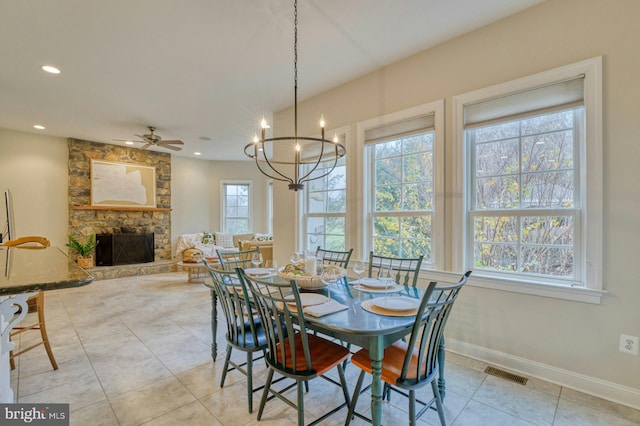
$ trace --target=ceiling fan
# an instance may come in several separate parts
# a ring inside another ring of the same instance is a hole
[[[162,140],[161,136],[154,133],[156,128],[152,126],[148,126],[150,133],[142,135],[135,134],[136,138],[137,137],[143,140],[138,142],[143,142],[146,144],[141,147],[141,149],[147,149],[152,146],[156,146],[169,149],[176,151],[179,151],[183,148],[173,145],[184,145],[183,141],[177,140]],[[128,142],[128,140],[113,139],[116,141],[123,141]]]

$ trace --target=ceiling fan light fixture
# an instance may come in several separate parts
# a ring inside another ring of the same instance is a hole
[[[44,130],[46,129],[45,126],[38,124],[33,125],[34,128],[40,130]]]
[[[303,190],[305,182],[322,178],[330,174],[335,168],[339,159],[346,155],[346,148],[335,135],[334,142],[325,138],[325,118],[321,116],[320,122],[321,138],[298,136],[297,100],[298,70],[297,66],[298,56],[297,46],[298,40],[298,1],[294,0],[294,135],[281,137],[266,137],[266,131],[270,127],[264,116],[261,121],[261,138],[256,134],[251,142],[244,147],[244,152],[246,156],[254,160],[259,171],[266,176],[275,180],[288,182],[289,189],[295,191]],[[315,173],[319,166],[324,163],[328,163],[329,167],[324,167]],[[274,157],[286,151],[287,158]],[[294,176],[290,177],[286,174],[292,167]],[[275,145],[286,145],[282,149],[278,149]],[[292,145],[294,149],[289,149],[288,145]],[[306,170],[301,169],[306,166]]]

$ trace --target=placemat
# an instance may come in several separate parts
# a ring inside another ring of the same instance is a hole
[[[410,310],[406,311],[394,311],[381,308],[373,305],[372,300],[366,300],[361,303],[361,307],[365,310],[372,313],[387,316],[404,317],[408,317],[415,316],[417,309]]]

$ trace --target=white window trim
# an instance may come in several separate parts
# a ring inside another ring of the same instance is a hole
[[[349,161],[356,155],[350,154],[350,147],[351,131],[349,126],[343,126],[343,127],[332,129],[325,131],[325,135],[334,135],[343,136],[345,146],[347,151],[345,164],[346,168],[345,182],[346,194],[346,203],[344,216],[345,218],[345,225],[349,226],[352,215],[350,191],[352,161]],[[297,243],[295,250],[298,251],[305,250],[308,236],[307,231],[305,204],[305,198],[306,194],[304,190],[298,192],[298,196],[295,199],[295,209],[298,220],[298,226],[296,226],[295,239]],[[337,213],[315,214],[308,214],[309,217],[342,217],[344,213]],[[353,247],[350,232],[346,232],[345,239],[345,249],[348,250]],[[320,137],[320,135],[315,135],[315,137]]]
[[[226,198],[225,185],[231,184],[236,185],[249,185],[249,231],[253,231],[253,206],[254,202],[253,197],[253,182],[250,180],[221,180],[220,185],[220,228],[221,232],[227,232],[225,228],[225,224],[226,214],[225,210],[226,206]]]
[[[603,257],[602,247],[603,241],[603,196],[602,133],[602,57],[597,57],[576,63],[490,87],[453,97],[453,131],[454,141],[453,152],[454,156],[453,169],[453,213],[452,242],[453,256],[452,263],[454,271],[462,271],[467,263],[467,235],[465,231],[467,200],[465,188],[468,170],[465,161],[468,157],[464,140],[464,106],[477,101],[535,87],[584,74],[584,102],[585,112],[586,150],[581,150],[581,162],[580,177],[586,184],[581,186],[580,197],[584,204],[585,219],[582,223],[582,235],[585,241],[582,245],[583,271],[582,281],[585,287],[561,285],[530,279],[514,279],[492,276],[490,272],[476,271],[468,284],[480,287],[599,304],[603,293],[602,271]]]
[[[371,236],[369,231],[372,227],[371,218],[368,211],[372,204],[371,192],[365,189],[370,188],[372,183],[368,165],[370,160],[366,154],[365,137],[365,132],[369,129],[423,115],[434,114],[434,126],[435,132],[433,152],[434,162],[434,199],[435,207],[432,224],[433,269],[441,271],[444,267],[445,221],[444,214],[444,159],[445,155],[444,148],[444,99],[436,101],[360,122],[357,123],[357,149],[361,156],[361,160],[358,164],[358,175],[362,177],[357,189],[357,194],[361,194],[361,201],[358,206],[358,216],[364,219],[358,222],[358,232],[362,249],[361,253],[368,259],[368,254],[372,249],[370,245]]]

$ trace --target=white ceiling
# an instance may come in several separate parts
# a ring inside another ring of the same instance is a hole
[[[293,105],[293,0],[0,0],[0,128],[116,144],[112,139],[127,139],[147,132],[146,126],[152,125],[163,138],[184,140],[185,146],[177,155],[193,157],[195,151],[203,152],[201,158],[223,160],[244,160],[242,149],[258,129],[259,118]],[[388,64],[537,4],[544,0],[299,0],[299,101]],[[62,69],[59,75],[46,74],[39,68],[46,63]],[[33,124],[46,125],[46,130],[36,131]]]

